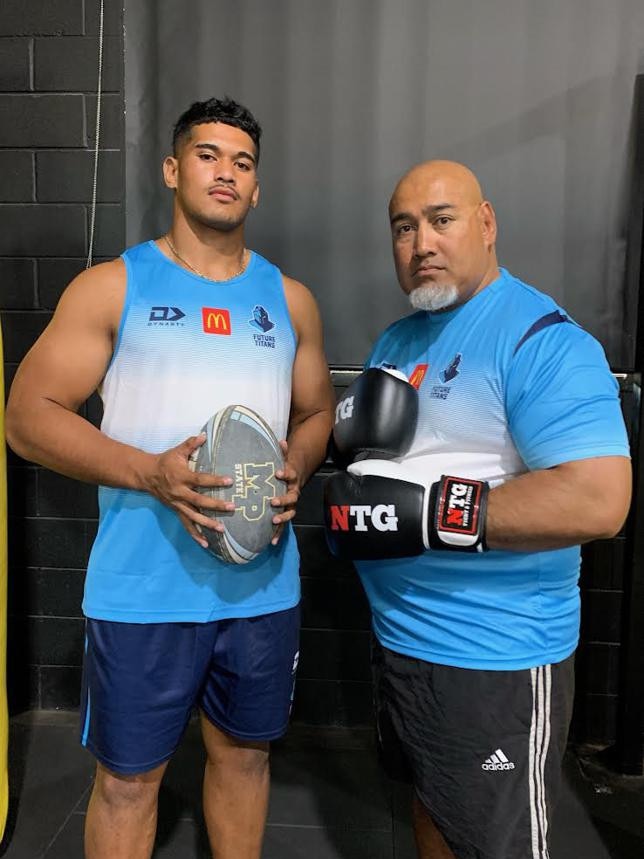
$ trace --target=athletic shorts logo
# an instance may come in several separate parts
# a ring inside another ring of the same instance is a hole
[[[202,313],[203,329],[206,334],[231,335],[231,323],[229,310],[218,308],[202,307]]]
[[[506,771],[515,769],[515,764],[508,760],[508,759],[501,749],[497,749],[481,766],[482,769],[488,771]]]
[[[330,527],[332,531],[359,532],[364,532],[369,530],[367,519],[377,531],[397,531],[398,518],[396,514],[395,505],[380,504],[375,506],[363,505],[331,505],[329,509],[330,515]]]
[[[409,382],[414,388],[419,389],[424,379],[428,369],[429,365],[426,363],[422,364],[418,364],[415,368],[411,374],[409,378]]]
[[[185,317],[185,313],[178,307],[158,306],[152,306],[150,312],[148,322],[148,326],[155,327],[169,327],[182,326],[185,324],[179,321]]]

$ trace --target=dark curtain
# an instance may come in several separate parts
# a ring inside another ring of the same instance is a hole
[[[178,115],[194,100],[227,94],[248,105],[264,126],[260,205],[249,221],[249,244],[313,290],[321,307],[330,362],[361,364],[380,329],[409,308],[396,287],[385,206],[396,180],[410,165],[433,156],[463,161],[477,173],[499,216],[499,260],[517,275],[550,294],[603,343],[614,368],[632,362],[634,329],[633,296],[625,295],[625,243],[631,174],[633,86],[636,74],[644,71],[644,3],[640,0],[493,0],[483,3],[436,0],[190,0],[131,0],[125,3],[126,64],[127,224],[129,243],[158,235],[169,226],[170,196],[161,183],[160,162],[169,149],[170,130]]]

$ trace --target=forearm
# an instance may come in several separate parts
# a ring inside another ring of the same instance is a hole
[[[615,457],[608,468],[609,458],[593,460],[593,468],[577,468],[574,462],[560,467],[527,473],[490,491],[486,524],[486,540],[489,548],[516,551],[541,551],[582,544],[591,540],[612,537],[622,525],[627,512],[630,499],[630,465],[625,458],[615,467]]]
[[[310,415],[302,419],[292,421],[288,438],[288,459],[297,472],[300,486],[305,484],[323,461],[326,455],[327,445],[332,425],[332,413],[325,410]]]
[[[136,448],[111,439],[79,415],[51,401],[43,401],[30,412],[22,409],[19,416],[12,412],[7,413],[7,440],[12,449],[20,456],[72,478],[96,484],[141,490],[146,489],[146,476],[150,471],[155,457]]]

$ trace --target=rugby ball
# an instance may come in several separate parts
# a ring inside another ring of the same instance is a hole
[[[271,500],[285,492],[285,484],[274,476],[284,465],[283,454],[278,441],[267,422],[257,413],[242,405],[230,405],[210,418],[201,430],[206,436],[205,443],[192,454],[189,464],[193,471],[232,477],[232,486],[200,489],[201,494],[235,503],[235,511],[226,512],[201,509],[203,514],[221,521],[224,526],[223,532],[198,527],[201,534],[207,539],[209,551],[222,561],[235,564],[244,564],[254,559],[269,545],[278,528],[271,520],[283,508],[271,506]]]

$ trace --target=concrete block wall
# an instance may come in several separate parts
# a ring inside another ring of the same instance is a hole
[[[65,285],[86,265],[90,226],[97,98],[99,3],[92,0],[4,0],[0,22],[0,303],[5,352],[5,381],[8,388],[19,361],[48,322]],[[84,623],[80,615],[80,597],[89,548],[95,531],[97,510],[95,489],[26,463],[8,453],[10,574],[9,585],[8,679],[12,711],[33,707],[75,707],[78,701]],[[101,123],[94,258],[98,261],[120,254],[124,241],[124,126],[122,4],[108,0],[105,5]],[[96,421],[101,410],[90,400],[84,411]]]

